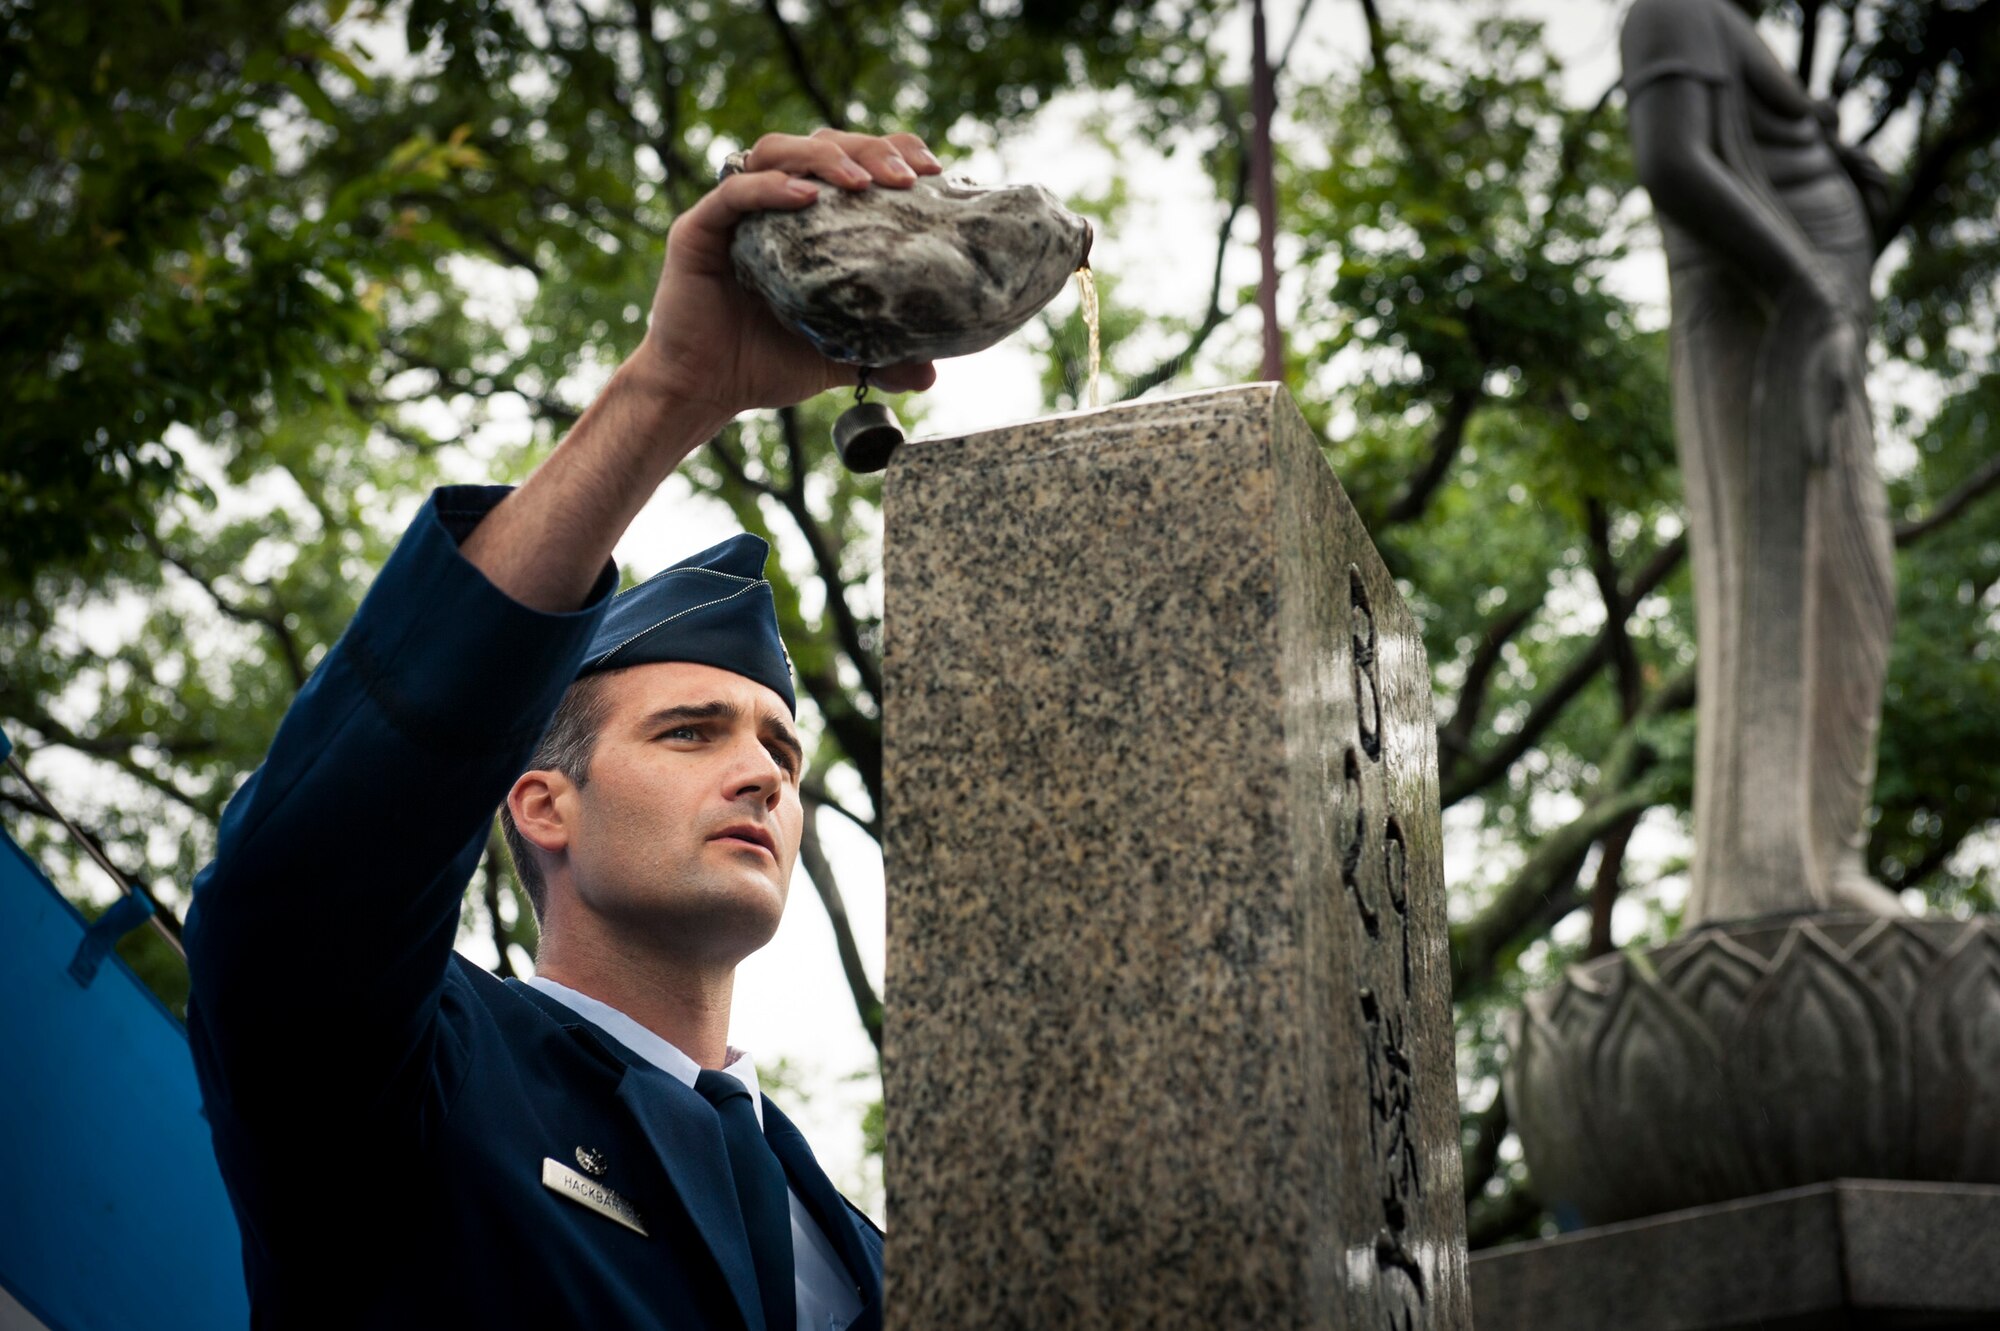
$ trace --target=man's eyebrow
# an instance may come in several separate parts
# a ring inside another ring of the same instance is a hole
[[[798,735],[789,722],[779,714],[772,712],[761,717],[761,727],[773,742],[785,749],[791,755],[795,767],[803,767],[803,747]]]
[[[713,720],[735,721],[741,714],[740,708],[729,702],[718,699],[704,703],[674,706],[656,710],[645,717],[641,728],[649,730],[673,724],[692,721]]]
[[[744,712],[736,704],[723,700],[713,700],[704,703],[680,705],[655,710],[644,719],[641,729],[650,731],[695,721],[719,720],[732,723],[740,719]],[[794,728],[781,714],[770,712],[760,716],[759,725],[766,738],[788,752],[797,766],[803,766],[803,746]]]

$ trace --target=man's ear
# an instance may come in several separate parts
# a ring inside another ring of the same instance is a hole
[[[551,770],[532,770],[520,776],[508,793],[507,804],[517,830],[532,845],[551,854],[558,854],[566,850],[573,829],[564,815],[571,802],[564,798],[575,790],[575,785],[563,772]]]

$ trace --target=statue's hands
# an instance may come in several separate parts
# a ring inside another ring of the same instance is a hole
[[[1775,317],[1777,321],[1816,330],[1823,326],[1838,324],[1851,318],[1851,300],[1836,269],[1820,255],[1807,251],[1797,256],[1791,279],[1779,292]]]
[[[1865,405],[1865,345],[1857,312],[1850,307],[1835,273],[1826,265],[1810,262],[1781,295],[1764,338],[1752,391],[1751,409],[1759,434],[1770,440],[1801,440],[1807,467],[1822,468],[1837,454],[1868,447],[1866,439],[1854,440],[1857,429],[1865,436],[1873,429]]]
[[[1855,413],[1865,413],[1865,354],[1852,320],[1842,316],[1821,326],[1805,364],[1806,384],[1802,403],[1808,467],[1826,467],[1836,451],[1847,451],[1853,447],[1845,442],[1847,435],[1857,428],[1866,431],[1872,427],[1863,414],[1858,420]]]
[[[652,306],[649,331],[634,359],[668,391],[724,420],[750,408],[790,405],[828,389],[857,382],[855,367],[828,360],[776,318],[766,302],[736,283],[728,249],[737,222],[753,211],[809,208],[825,185],[857,191],[873,187],[908,188],[918,177],[943,170],[921,139],[907,133],[881,137],[823,129],[809,137],[773,134],[760,138],[741,166],[677,219],[669,233],[666,261]],[[935,382],[935,372],[928,362],[886,368],[871,375],[871,383],[890,391],[921,390]]]

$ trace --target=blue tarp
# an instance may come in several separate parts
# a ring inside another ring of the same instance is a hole
[[[7,1295],[51,1331],[226,1331],[249,1324],[238,1233],[215,1162],[184,1029],[114,954],[103,961],[87,986],[70,973],[89,926],[12,839],[0,830],[0,1056],[0,1326],[10,1325]]]

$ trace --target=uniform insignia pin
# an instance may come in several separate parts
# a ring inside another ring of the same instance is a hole
[[[593,1177],[602,1177],[608,1172],[608,1160],[601,1151],[585,1146],[578,1146],[575,1151],[575,1158],[580,1168]]]
[[[541,1181],[546,1188],[644,1237],[649,1235],[638,1211],[628,1199],[551,1157],[545,1157],[542,1163]]]

